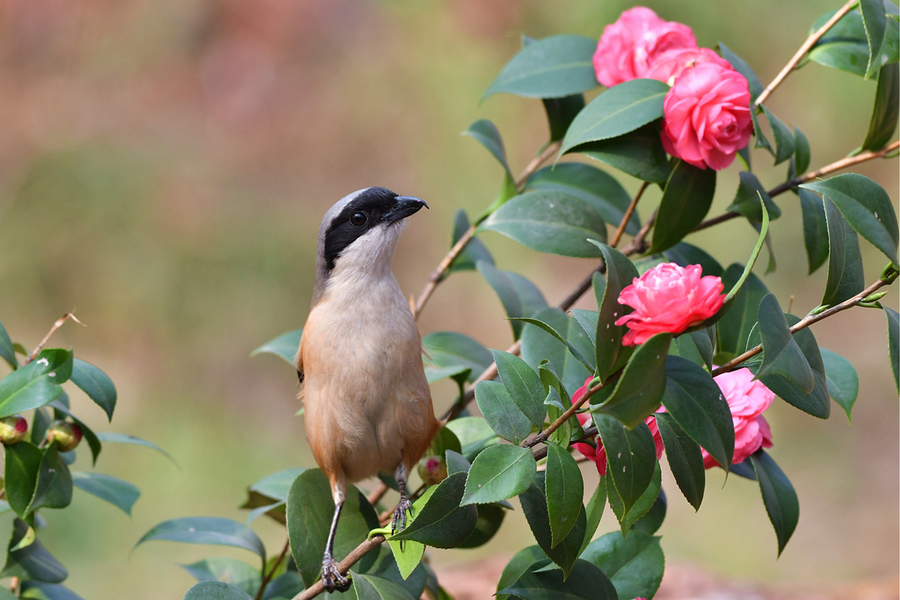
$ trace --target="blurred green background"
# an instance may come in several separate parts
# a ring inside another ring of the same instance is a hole
[[[501,182],[501,169],[475,141],[459,135],[475,118],[491,118],[502,131],[513,170],[519,172],[548,135],[540,102],[505,95],[478,101],[497,72],[519,47],[519,37],[574,33],[595,37],[631,3],[619,1],[461,0],[169,0],[3,0],[0,10],[0,316],[14,340],[33,348],[60,314],[74,309],[87,328],[69,322],[52,341],[109,372],[120,393],[113,425],[76,390],[72,395],[76,412],[94,427],[138,435],[164,446],[179,466],[148,450],[107,444],[96,470],[132,481],[144,492],[131,516],[78,491],[70,510],[43,512],[50,525],[43,542],[72,572],[67,584],[86,598],[180,598],[194,580],[176,565],[224,553],[256,561],[249,553],[158,542],[130,550],[148,528],[169,518],[204,514],[241,519],[246,486],[276,470],[313,464],[297,410],[295,373],[270,355],[250,359],[249,352],[280,333],[303,325],[311,293],[317,229],[323,212],[344,194],[373,184],[420,196],[432,207],[413,219],[397,251],[394,270],[406,294],[416,294],[447,249],[455,209],[477,213],[492,200]],[[661,532],[668,561],[697,561],[724,575],[812,585],[898,575],[898,404],[887,357],[884,318],[880,311],[857,309],[815,327],[819,344],[848,356],[860,371],[861,388],[851,427],[839,409],[824,423],[779,402],[767,413],[776,439],[772,454],[797,487],[801,505],[800,525],[782,557],[776,561],[776,542],[754,483],[711,473],[704,508],[696,515],[665,474],[670,514]],[[670,2],[646,1],[664,18],[690,24],[703,47],[722,41],[751,64],[766,84],[804,41],[809,24],[838,1]],[[811,63],[791,76],[766,104],[782,119],[804,130],[813,147],[812,168],[836,161],[861,143],[868,123],[876,84]],[[454,329],[476,337],[490,348],[506,348],[512,339],[499,302],[477,274],[462,273],[442,284],[420,320],[421,333]],[[779,270],[763,279],[783,304],[801,315],[818,303],[825,280],[824,268],[807,279],[796,196],[779,197],[785,215],[772,227]],[[491,233],[484,235],[501,268],[527,274],[554,304],[593,267],[592,262],[539,255]],[[737,219],[691,239],[715,251],[723,263],[746,259],[757,234]],[[436,562],[459,562],[512,553],[531,538],[520,513],[513,513],[496,539],[482,549],[435,553]],[[895,159],[866,164],[856,170],[879,181],[897,203],[898,167]],[[737,166],[721,174],[712,216],[725,210],[737,186]],[[772,169],[769,155],[754,150],[755,171],[768,188],[783,181],[785,166]],[[284,544],[283,530],[261,519],[254,526],[274,553]],[[877,276],[885,260],[864,243],[868,281]],[[434,399],[440,412],[451,402],[452,386],[437,385]],[[638,211],[646,219],[660,198],[652,189]],[[639,183],[621,174],[622,183],[633,193]],[[615,528],[608,514],[600,528]],[[886,298],[896,308],[897,291]]]

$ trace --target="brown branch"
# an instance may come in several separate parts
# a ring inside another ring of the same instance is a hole
[[[848,0],[848,2],[832,16],[832,18],[816,31],[808,37],[795,54],[775,78],[758,97],[754,104],[754,109],[765,101],[769,96],[796,67],[809,50],[813,47],[818,40],[846,14],[857,4],[858,0]]]
[[[649,182],[644,182],[627,209],[618,227],[613,236],[612,240],[609,245],[614,248],[617,247],[623,233],[635,209],[638,202],[649,185]]]
[[[288,539],[285,544],[279,556],[277,561],[273,564],[271,569],[268,573],[264,573],[260,586],[254,600],[261,600],[263,594],[267,586],[271,580],[278,567],[282,562],[290,547],[290,539]]]
[[[358,546],[343,560],[338,564],[338,569],[342,575],[346,575],[351,567],[364,557],[367,553],[377,548],[385,541],[385,537],[381,535],[377,535],[364,541]],[[299,594],[295,596],[292,600],[308,600],[315,597],[325,591],[321,581],[321,579]]]
[[[79,324],[83,325],[74,315],[73,313],[66,313],[54,322],[49,331],[34,350],[28,355],[24,361],[23,366],[28,364],[34,360],[56,331],[64,324],[67,319],[71,319]]]

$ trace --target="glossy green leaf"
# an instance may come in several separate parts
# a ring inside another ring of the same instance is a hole
[[[290,488],[287,504],[287,528],[295,564],[302,577],[307,588],[320,578],[322,560],[335,508],[331,488],[324,474],[318,469],[307,469],[296,478]],[[339,562],[365,539],[371,529],[378,528],[378,516],[363,494],[351,486],[347,494],[335,536],[334,556]],[[356,568],[366,570],[375,560],[375,555],[371,553],[357,563]]]
[[[631,202],[630,195],[615,178],[597,168],[587,164],[574,163],[563,163],[541,169],[529,178],[525,185],[524,191],[539,190],[553,190],[580,198],[590,204],[601,215],[605,222],[616,228],[620,224]],[[636,235],[641,225],[637,213],[632,213],[625,231],[631,235]]]
[[[757,321],[759,301],[769,292],[763,282],[751,272],[748,278],[726,312],[716,324],[717,334],[717,342],[720,353],[725,354],[721,359],[717,358],[721,363],[731,359],[744,351],[751,330]],[[722,277],[726,289],[730,289],[741,275],[744,266],[737,264],[732,264],[726,270]]]
[[[18,361],[15,355],[13,344],[2,322],[0,322],[0,358],[2,358],[14,369],[18,368]]]
[[[579,517],[584,511],[582,504],[584,488],[581,472],[575,460],[567,450],[555,444],[548,444],[548,450],[546,468],[545,491],[551,535],[551,545],[555,547],[564,539],[575,525]]]
[[[267,587],[263,595],[262,600],[275,600],[282,599],[286,600],[292,598],[302,592],[305,588],[301,575],[295,571],[287,571],[273,578]]]
[[[504,568],[498,581],[496,599],[499,600],[508,600],[511,596],[499,592],[511,585],[527,572],[533,571],[535,563],[543,562],[542,567],[551,562],[537,544],[525,548],[517,552],[510,560]]]
[[[29,513],[43,507],[50,508],[64,508],[71,503],[73,488],[72,477],[66,463],[61,456],[57,449],[56,444],[52,444],[43,450],[43,456],[38,472],[33,494],[25,513]]]
[[[499,270],[490,263],[479,261],[476,266],[479,272],[494,290],[500,299],[508,317],[512,318],[533,316],[548,306],[543,294],[532,282],[517,273]],[[520,339],[525,324],[520,321],[511,320],[510,323],[512,327],[515,339]]]
[[[67,569],[49,553],[37,538],[30,544],[23,546],[20,543],[28,533],[30,528],[28,524],[19,519],[15,519],[6,562],[0,575],[0,577],[17,577],[23,580],[36,580],[48,583],[59,583],[65,580],[68,575]]]
[[[184,597],[184,600],[248,600],[252,597],[239,588],[227,583],[219,581],[203,581],[196,584],[190,588]]]
[[[716,173],[713,169],[701,169],[680,160],[675,166],[667,182],[655,222],[650,253],[662,252],[679,242],[698,225],[703,221],[710,208],[715,191]]]
[[[544,473],[538,473],[532,485],[525,491],[520,494],[519,499],[524,513],[537,543],[550,559],[562,569],[564,576],[568,576],[574,565],[583,540],[586,524],[586,518],[583,508],[580,512],[575,524],[565,538],[557,544],[553,545],[546,499]]]
[[[49,404],[62,393],[62,387],[51,382],[51,378],[45,370],[46,365],[33,361],[27,365],[16,370],[0,379],[0,417],[5,417]]]
[[[485,419],[481,417],[460,417],[447,423],[446,428],[450,429],[457,437],[461,445],[461,453],[468,461],[472,461],[483,449],[499,443],[499,438],[490,427]]]
[[[555,35],[526,44],[504,67],[485,92],[483,98],[502,92],[533,98],[558,98],[580,93],[598,86],[592,63],[592,59],[597,43],[595,39],[576,35]]]
[[[596,335],[598,323],[598,312],[582,309],[571,309],[570,313],[576,320],[588,336],[592,343],[596,343]],[[595,273],[595,275],[599,275],[599,273]]]
[[[399,584],[385,578],[372,575],[358,573],[354,571],[352,574],[353,586],[357,600],[415,600],[415,598]]]
[[[644,343],[638,346],[615,385],[612,395],[600,406],[594,410],[595,414],[602,413],[613,416],[630,428],[635,428],[661,404],[666,385],[666,360],[670,343],[672,338],[671,334],[657,334]]]
[[[549,190],[535,190],[518,195],[494,211],[479,227],[479,231],[496,231],[531,249],[541,252],[573,257],[596,257],[600,255],[599,250],[586,239],[606,240],[606,223],[593,206],[581,199],[562,192]]]
[[[549,334],[556,340],[564,345],[574,358],[580,362],[589,372],[594,370],[592,353],[583,353],[575,344],[571,343],[566,335],[570,332],[562,333],[551,324],[535,317],[536,318],[520,318],[519,320],[537,327]],[[575,334],[582,333],[590,338],[586,331],[578,324],[580,331],[576,330]],[[577,324],[578,320],[573,317],[569,317]],[[566,325],[572,323],[567,320]]]
[[[407,580],[421,562],[425,551],[425,545],[419,542],[410,540],[400,541],[392,539],[388,539],[388,544],[393,554],[397,566],[402,579]]]
[[[140,489],[128,482],[108,475],[92,472],[72,472],[71,475],[74,486],[116,506],[129,515],[134,504],[140,496]]]
[[[521,357],[534,368],[538,368],[543,359],[548,360],[569,394],[581,387],[590,372],[557,338],[536,326],[528,324],[523,332]],[[593,354],[593,348],[588,337],[575,318],[567,315],[556,308],[549,308],[535,315],[536,319],[548,324],[582,354],[582,357]]]
[[[865,74],[866,79],[873,77],[878,71],[881,66],[880,56],[886,27],[885,5],[884,0],[859,0],[859,6],[865,31],[869,53]]]
[[[186,565],[180,565],[199,581],[217,581],[225,583],[237,588],[248,594],[255,594],[259,588],[261,581],[260,570],[243,561],[229,557],[214,557]]]
[[[632,430],[628,429],[615,419],[610,416],[594,412],[594,422],[607,453],[608,470],[619,497],[623,503],[626,514],[650,485],[656,463],[656,452],[653,436],[645,423],[641,423]]]
[[[513,177],[508,165],[505,149],[501,135],[496,126],[491,121],[484,119],[479,119],[471,124],[466,130],[462,132],[462,135],[471,137],[483,145],[501,165],[509,176]]]
[[[391,581],[404,589],[415,598],[420,598],[429,583],[430,576],[427,566],[424,562],[420,562],[405,580],[394,558],[392,549],[401,543],[395,540],[390,550],[383,546],[379,551],[374,565],[366,570],[366,575],[376,576]],[[402,543],[405,548],[414,542],[406,541]],[[437,584],[436,578],[432,585]]]
[[[519,409],[502,383],[491,381],[481,381],[476,384],[475,391],[475,396],[478,407],[488,424],[498,436],[517,445],[526,438],[532,431],[532,425],[527,416]]]
[[[865,280],[863,264],[857,235],[846,221],[839,210],[829,197],[825,196],[823,200],[829,239],[828,275],[821,305],[836,305],[852,297],[863,290],[865,286]]]
[[[478,505],[478,516],[474,530],[458,548],[474,548],[482,546],[491,540],[499,530],[509,509],[498,503],[496,504],[482,504]]]
[[[174,462],[174,458],[167,452],[159,446],[153,443],[136,436],[112,432],[102,432],[97,434],[97,438],[101,441],[106,442],[130,444],[144,446],[156,450]]]
[[[468,472],[472,464],[460,453],[449,449],[445,451],[445,456],[448,475],[451,475],[457,472],[469,473]]]
[[[828,257],[829,247],[827,225],[823,201],[815,194],[805,189],[798,189],[802,213],[805,249],[807,254],[810,274],[817,270],[825,261]]]
[[[761,148],[770,152],[774,157],[777,153],[767,138],[764,132],[760,126],[760,122],[757,111],[751,109],[750,113],[752,121],[754,135],[756,139],[754,144],[754,148]]]
[[[110,421],[117,401],[117,392],[112,380],[101,370],[88,362],[75,358],[71,377],[71,381],[83,391],[101,408],[105,411]]]
[[[845,15],[821,37],[809,52],[809,59],[825,66],[850,72],[860,76],[865,76],[869,59],[869,49],[861,14],[857,11],[852,11]],[[814,32],[833,16],[836,11],[829,11],[818,18],[810,28],[810,33]]]
[[[685,242],[680,242],[663,252],[666,259],[683,267],[693,264],[697,264],[701,265],[703,275],[712,275],[721,277],[724,271],[718,261],[703,249]],[[757,200],[757,206],[759,206],[758,199]]]
[[[795,126],[793,127],[795,144],[794,167],[797,175],[805,173],[809,166],[811,153],[809,143],[804,133]]]
[[[467,271],[476,269],[479,262],[483,262],[493,265],[494,261],[489,250],[477,236],[473,236],[466,244],[463,249],[453,260],[448,268],[449,272]],[[454,218],[454,227],[451,239],[451,247],[455,245],[469,229],[471,225],[464,209],[458,209]]]
[[[28,506],[33,496],[40,466],[43,460],[43,452],[36,446],[26,441],[20,441],[19,443],[5,446],[5,469],[4,476],[6,500],[20,518],[26,518]]]
[[[659,124],[652,123],[625,134],[614,138],[578,145],[568,151],[576,152],[620,170],[627,174],[644,181],[656,183],[662,183],[667,180],[670,170],[667,156],[661,142]]]
[[[482,504],[508,499],[518,495],[530,486],[535,477],[536,465],[531,449],[517,446],[503,444],[487,448],[476,457],[468,473],[465,484],[465,492],[459,505]]]
[[[425,336],[422,340],[423,349],[426,361],[426,374],[430,367],[442,368],[455,367],[463,367],[470,370],[467,380],[472,383],[493,361],[491,353],[477,341],[466,335],[454,332],[435,332]]]
[[[293,367],[296,367],[296,359],[302,334],[302,329],[297,329],[283,334],[257,348],[250,353],[251,357],[263,353],[272,354],[279,357]]]
[[[466,473],[455,473],[427,491],[427,501],[418,510],[413,519],[404,530],[392,536],[393,540],[412,540],[421,542],[429,546],[440,548],[452,548],[462,544],[471,534],[477,524],[477,508],[473,505],[459,506],[466,490]]]
[[[699,445],[687,435],[675,420],[673,416],[667,413],[657,413],[655,417],[665,448],[666,457],[671,471],[681,492],[695,510],[699,510],[705,490],[705,468],[702,453]]]
[[[799,503],[795,490],[786,476],[771,457],[761,449],[749,457],[758,480],[765,507],[776,533],[778,541],[779,556],[795,530],[799,517]]]
[[[635,531],[624,537],[619,532],[611,532],[597,539],[588,546],[582,558],[599,568],[609,577],[615,588],[620,599],[629,599],[638,597],[653,598],[662,580],[664,568],[664,557],[658,537]]]
[[[776,165],[787,160],[794,154],[795,148],[795,142],[793,133],[790,128],[786,125],[764,106],[760,106],[766,116],[772,130],[776,146],[775,161]]]
[[[135,546],[151,540],[160,540],[196,544],[222,545],[246,549],[255,553],[260,556],[265,565],[265,548],[259,537],[250,529],[242,523],[225,518],[213,517],[187,517],[166,521],[157,525],[142,536]]]
[[[570,571],[526,569],[515,582],[498,592],[498,597],[502,594],[533,600],[617,600],[616,590],[609,578],[597,567],[586,561],[578,559],[574,561]]]
[[[845,412],[849,422],[851,419],[851,412],[858,395],[859,387],[859,377],[852,363],[840,355],[824,348],[820,348],[821,354],[825,369],[828,392],[831,397]]]
[[[59,385],[69,380],[72,375],[74,364],[74,357],[72,351],[59,348],[43,349],[37,356],[34,362],[43,365],[43,372],[49,375],[51,383]]]
[[[900,68],[896,62],[881,67],[879,72],[874,106],[866,137],[861,146],[861,150],[880,150],[888,144],[897,128],[898,120],[900,113]]]
[[[256,492],[270,499],[274,500],[287,501],[290,488],[296,478],[307,469],[305,468],[291,468],[271,474],[248,487],[249,491]]]
[[[725,58],[732,66],[737,71],[748,80],[749,88],[751,95],[751,101],[755,102],[756,98],[763,92],[763,86],[758,77],[749,65],[742,59],[721,42],[718,45],[723,58]]]
[[[657,498],[649,510],[632,525],[630,531],[635,531],[650,535],[655,534],[661,527],[665,519],[667,511],[667,498],[664,490],[660,487]]]
[[[546,407],[542,404],[546,394],[538,373],[522,359],[505,351],[492,350],[493,357],[502,383],[512,400],[522,413],[528,418],[531,423],[540,428],[546,415]]]
[[[896,387],[900,391],[900,360],[900,316],[897,311],[887,307],[883,307],[887,319],[889,356]]]
[[[616,320],[633,311],[632,307],[618,303],[618,298],[622,290],[633,282],[639,275],[632,261],[613,248],[604,245],[599,248],[603,253],[606,270],[605,276],[596,273],[593,279],[593,286],[598,308],[598,327],[595,338],[595,357],[598,376],[601,382],[606,382],[608,378],[622,367],[631,355],[634,349],[621,343],[628,330],[627,326],[614,324]]]
[[[704,448],[722,465],[731,465],[734,451],[734,428],[730,409],[718,386],[708,372],[703,368],[686,359],[671,355],[666,362],[666,385],[662,403],[668,412],[686,434],[698,444]]]
[[[633,131],[663,116],[663,100],[670,87],[663,82],[651,79],[634,79],[615,86],[600,94],[585,107],[573,121],[563,140],[560,155],[581,144],[614,138]]]
[[[772,294],[768,294],[760,301],[758,321],[763,350],[763,360],[756,377],[762,378],[770,374],[779,374],[789,379],[805,392],[810,393],[815,385],[812,369],[790,331],[786,320],[776,297]]]
[[[83,600],[83,598],[62,584],[55,584],[32,580],[26,580],[21,582],[21,598],[34,598],[42,600]]]
[[[825,180],[808,183],[801,186],[824,195],[835,204],[848,223],[861,235],[887,256],[889,260],[897,264],[898,242],[900,235],[896,214],[888,194],[879,184],[865,176],[853,173],[846,173]]]
[[[655,462],[651,480],[646,489],[628,510],[614,485],[608,485],[608,496],[610,505],[619,522],[621,535],[626,536],[632,531],[636,523],[649,513],[658,500],[661,487],[661,469],[659,463]]]
[[[586,514],[586,526],[584,538],[579,556],[583,554],[584,550],[591,541],[597,530],[603,514],[607,500],[607,477],[601,476],[593,494],[585,508]]]
[[[550,141],[558,141],[562,139],[574,119],[577,115],[584,107],[585,103],[583,94],[579,93],[559,98],[543,98],[542,100],[548,120],[550,131]]]
[[[752,223],[762,223],[762,209],[760,203],[761,196],[771,219],[775,219],[781,216],[781,210],[772,200],[761,183],[755,175],[743,170],[740,174],[740,184],[734,200],[727,210],[738,212],[748,219]]]

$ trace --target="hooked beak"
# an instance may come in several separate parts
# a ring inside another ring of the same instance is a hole
[[[388,224],[392,224],[401,220],[417,212],[423,207],[428,208],[427,204],[420,198],[409,196],[397,196],[394,201],[394,206],[384,217],[384,221]]]

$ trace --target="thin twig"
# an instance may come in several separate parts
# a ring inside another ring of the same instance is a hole
[[[271,580],[278,567],[284,559],[285,556],[290,548],[290,539],[288,538],[279,556],[277,561],[273,564],[271,569],[268,573],[264,573],[260,586],[254,600],[261,600],[263,594],[267,586]]]
[[[612,239],[609,245],[614,248],[617,247],[623,233],[635,209],[638,202],[649,185],[649,182],[643,182],[639,190],[631,202],[626,211],[623,218],[614,234]]]
[[[365,556],[369,552],[380,546],[385,541],[385,537],[381,535],[377,535],[364,541],[358,546],[343,560],[339,563],[338,568],[339,572],[343,575],[347,574],[350,568]],[[325,591],[321,581],[321,579],[299,594],[295,596],[292,600],[310,600]]]
[[[808,37],[795,54],[782,70],[758,97],[754,104],[754,108],[762,104],[769,96],[796,67],[805,55],[826,32],[832,27],[859,2],[856,0],[848,0],[848,2],[835,13],[830,20]]]
[[[71,319],[79,324],[83,325],[74,315],[73,313],[65,313],[64,315],[55,321],[49,331],[34,350],[28,355],[24,361],[23,366],[28,364],[34,360],[56,331],[64,324],[67,319]]]

